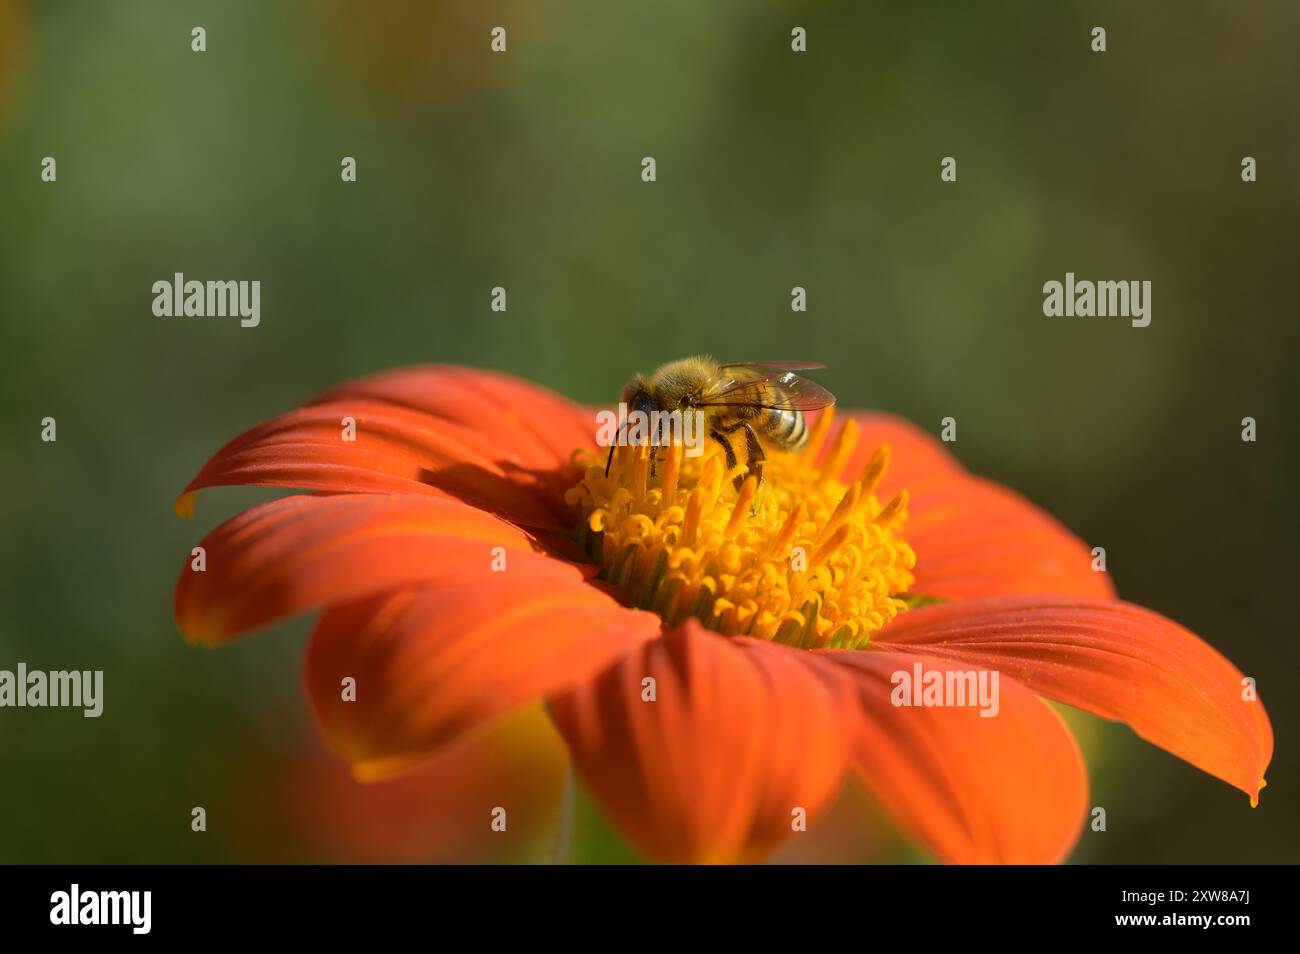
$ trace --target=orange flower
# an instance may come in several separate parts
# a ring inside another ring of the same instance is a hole
[[[747,861],[761,858],[835,796],[849,765],[901,827],[941,859],[956,862],[1054,862],[1068,854],[1086,821],[1087,776],[1073,737],[1040,694],[1128,724],[1142,737],[1257,798],[1273,746],[1262,703],[1243,699],[1241,672],[1189,631],[1152,611],[1118,601],[1084,545],[1057,522],[1009,490],[967,473],[934,438],[887,414],[852,413],[833,436],[831,412],[818,416],[806,451],[770,457],[761,491],[750,477],[737,492],[719,454],[665,453],[652,477],[646,448],[621,448],[607,477],[593,439],[594,415],[545,390],[502,374],[454,367],[419,367],[362,378],[242,435],[218,451],[177,500],[177,513],[191,514],[195,491],[217,485],[258,484],[315,490],[252,508],[207,535],[205,572],[183,569],[175,595],[175,618],[188,639],[214,646],[286,615],[324,607],[307,650],[307,690],[324,733],[361,779],[382,777],[417,763],[493,718],[543,697],[584,781],[620,828],[651,856],[673,861]],[[1001,674],[996,718],[974,706],[897,705],[896,683],[917,666],[939,678],[976,668]],[[340,685],[355,678],[356,701],[343,700]],[[341,439],[343,419],[355,420],[355,441]]]
[[[540,705],[532,705],[507,716],[466,742],[445,748],[416,769],[379,783],[358,784],[339,760],[312,738],[280,752],[255,785],[248,784],[249,813],[270,821],[269,830],[249,848],[253,862],[283,862],[286,850],[307,855],[304,860],[331,863],[472,863],[480,861],[524,863],[551,859],[555,852],[553,827],[564,797],[567,756]],[[492,812],[498,805],[508,809],[508,836],[491,828]]]

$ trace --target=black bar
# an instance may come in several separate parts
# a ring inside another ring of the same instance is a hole
[[[767,940],[784,933],[815,943],[842,932],[865,948],[884,933],[915,932],[917,939],[1031,938],[1134,934],[1161,937],[1200,935],[1230,942],[1245,933],[1280,928],[1290,919],[1291,867],[1220,867],[1202,866],[1006,868],[882,867],[481,867],[13,866],[0,869],[0,917],[6,939],[104,941],[289,939],[302,942],[409,937],[426,938],[431,949],[518,936],[537,944],[575,944],[584,938],[657,937],[674,944],[694,935]],[[110,896],[105,910],[127,923],[96,925],[51,923],[69,912],[74,883],[85,914],[100,910],[100,892],[149,892],[149,932],[135,933],[143,924],[143,893],[130,908],[122,894]],[[69,903],[59,910],[61,891]]]

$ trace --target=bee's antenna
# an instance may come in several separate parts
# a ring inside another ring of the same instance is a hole
[[[622,436],[626,430],[628,423],[626,419],[616,434],[615,439],[611,442],[604,474],[608,478],[615,449],[617,447]]]

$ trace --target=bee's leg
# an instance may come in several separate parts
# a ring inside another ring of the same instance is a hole
[[[726,427],[720,426],[714,430],[713,435],[717,439],[723,441],[727,451],[727,462],[728,470],[734,469],[737,463],[737,459],[729,441],[723,435],[732,434],[745,425],[739,423]],[[741,473],[733,477],[733,483],[738,493],[742,487],[747,474]]]
[[[766,460],[766,456],[757,435],[752,426],[747,421],[742,424],[746,436],[747,450],[747,459],[750,471],[757,477],[757,482],[761,488],[763,480],[763,468]]]
[[[737,463],[737,460],[734,449],[722,431],[714,427],[710,432],[710,437],[715,440],[723,447],[728,471],[734,469]],[[736,485],[738,490],[743,480],[738,475]]]
[[[766,457],[756,433],[747,421],[742,420],[721,429],[724,433],[731,434],[743,429],[745,433],[748,471],[756,476],[758,487],[762,487],[763,479],[763,467]],[[736,476],[735,482],[738,491],[743,484],[746,474]]]
[[[655,423],[655,432],[651,443],[650,456],[650,465],[649,476],[653,479],[656,475],[656,468],[661,436],[661,426],[662,422],[661,418],[656,418]]]

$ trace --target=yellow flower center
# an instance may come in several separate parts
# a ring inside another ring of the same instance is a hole
[[[720,448],[712,440],[702,456],[686,457],[681,446],[660,447],[652,476],[650,446],[618,447],[607,477],[604,454],[576,451],[574,460],[586,469],[581,481],[568,491],[565,499],[580,512],[578,539],[602,570],[601,576],[625,592],[635,606],[656,612],[671,626],[692,616],[723,635],[745,635],[808,648],[858,648],[908,605],[902,598],[914,581],[915,554],[898,532],[906,517],[908,494],[904,490],[882,506],[874,492],[888,464],[889,446],[878,447],[858,481],[845,485],[838,479],[858,440],[857,423],[847,419],[820,465],[816,461],[834,415],[832,408],[820,414],[804,451],[768,455],[762,485],[750,474],[737,492],[732,481],[748,471],[744,461],[728,471]]]

